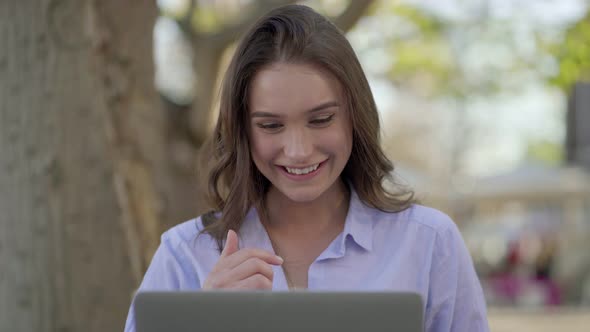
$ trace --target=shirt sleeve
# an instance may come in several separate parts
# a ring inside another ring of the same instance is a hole
[[[191,272],[190,263],[185,250],[188,250],[187,246],[180,238],[176,238],[169,231],[163,234],[161,238],[161,242],[154,255],[141,284],[136,293],[144,291],[167,291],[185,289],[197,290],[200,289],[200,283],[196,274]],[[132,301],[127,317],[124,332],[135,332],[134,307],[134,301]]]
[[[425,316],[425,327],[427,332],[461,332],[466,331],[481,332],[488,332],[489,328],[487,320],[486,307],[481,285],[475,271],[472,260],[458,229],[454,222],[447,217],[449,225],[437,233],[435,242],[429,288]]]

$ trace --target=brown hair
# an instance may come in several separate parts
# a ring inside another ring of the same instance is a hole
[[[273,10],[259,20],[240,41],[225,75],[221,92],[219,116],[213,135],[204,148],[203,156],[209,162],[208,179],[208,194],[214,211],[203,216],[204,232],[211,234],[217,240],[220,250],[228,229],[238,230],[247,213],[253,206],[263,213],[264,197],[271,183],[258,170],[251,158],[248,137],[248,92],[251,80],[260,69],[272,63],[280,62],[313,64],[332,74],[341,84],[346,100],[353,131],[353,145],[351,155],[341,177],[354,187],[360,200],[367,205],[383,211],[396,212],[408,208],[414,201],[414,192],[398,185],[395,193],[384,188],[384,179],[393,182],[391,172],[395,169],[380,147],[380,128],[378,112],[369,85],[359,62],[351,46],[341,31],[327,19],[304,5],[288,5]],[[215,212],[221,213],[216,218]]]

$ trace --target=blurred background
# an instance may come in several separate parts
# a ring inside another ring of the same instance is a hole
[[[196,158],[215,121],[219,82],[239,37],[260,15],[279,5],[298,1],[260,0],[100,0],[0,1],[0,212],[0,331],[85,331],[122,330],[133,290],[138,286],[164,230],[206,211],[199,187],[203,183]],[[396,179],[414,188],[422,202],[448,213],[459,226],[474,262],[488,302],[491,331],[585,331],[590,324],[590,2],[586,0],[318,0],[301,2],[330,17],[347,35],[368,76],[382,118],[382,143],[396,167]]]

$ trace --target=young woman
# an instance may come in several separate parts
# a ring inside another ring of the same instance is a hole
[[[306,6],[290,5],[273,10],[257,22],[239,43],[224,80],[218,121],[206,155],[211,159],[208,190],[212,200],[213,212],[179,225],[165,232],[139,290],[261,289],[268,290],[306,289],[311,290],[394,290],[419,292],[424,299],[426,331],[488,331],[483,294],[470,257],[454,222],[441,212],[415,204],[412,192],[399,188],[392,192],[386,188],[393,167],[380,148],[378,113],[367,80],[350,45],[341,32],[325,18]],[[131,309],[125,331],[134,331],[134,321]]]

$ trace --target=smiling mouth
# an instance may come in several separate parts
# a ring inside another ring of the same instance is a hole
[[[325,161],[306,167],[302,168],[296,168],[292,167],[282,166],[287,172],[287,173],[295,175],[305,175],[313,172],[317,170],[321,164],[323,164]]]

